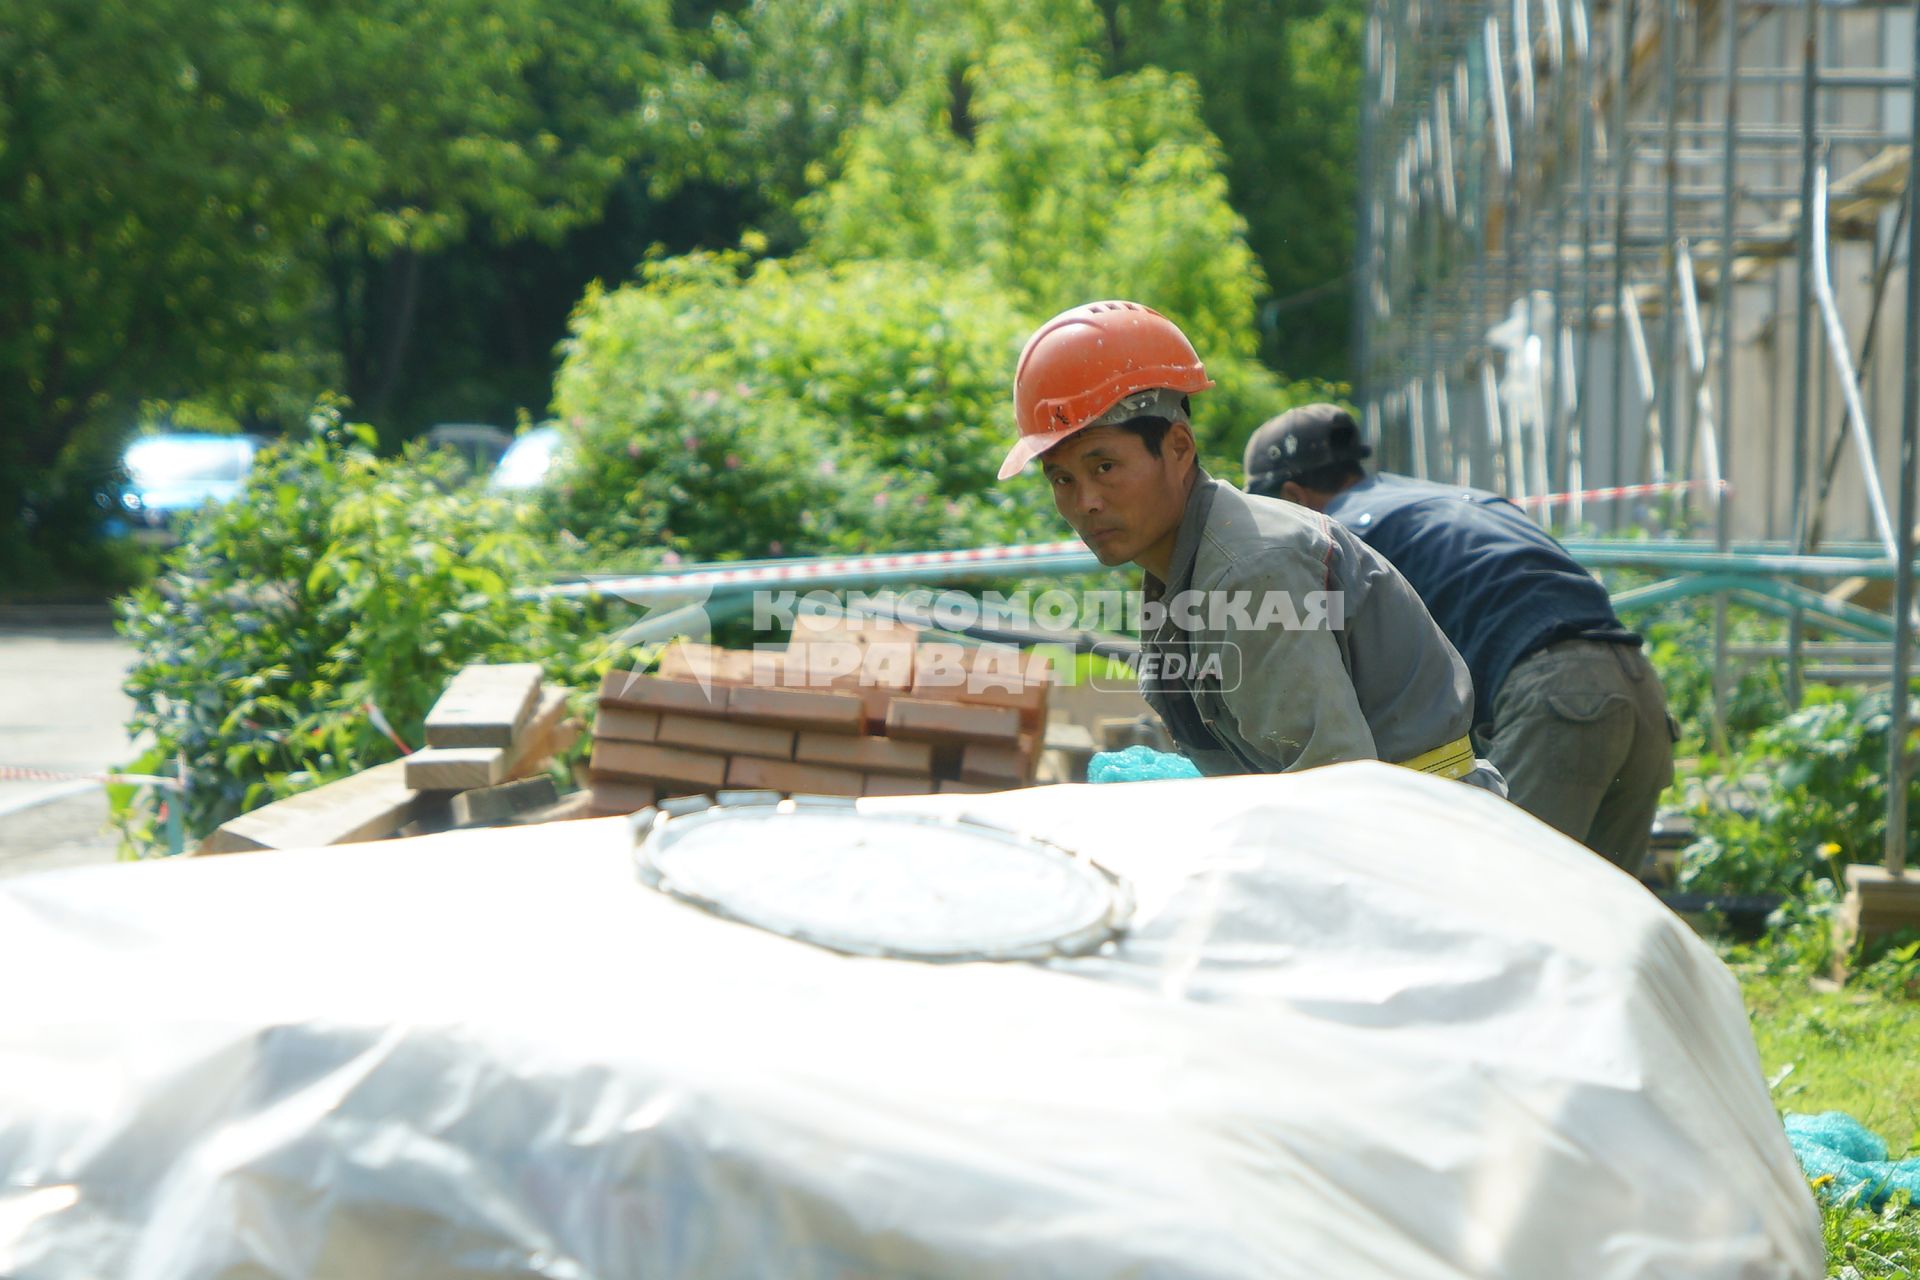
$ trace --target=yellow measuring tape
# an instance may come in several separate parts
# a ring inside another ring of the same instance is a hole
[[[1462,736],[1454,741],[1406,760],[1397,763],[1403,767],[1452,779],[1462,778],[1474,769],[1474,752],[1469,736]]]

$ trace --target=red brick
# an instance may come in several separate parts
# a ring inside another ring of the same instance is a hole
[[[593,808],[604,813],[632,813],[656,803],[658,794],[654,787],[613,776],[593,777],[591,782],[590,801]]]
[[[938,784],[926,776],[915,777],[877,773],[866,774],[864,795],[876,797],[887,796],[912,796],[933,794]]]
[[[783,682],[784,655],[778,651],[765,649],[730,650],[688,641],[677,641],[661,653],[656,672],[661,677],[696,681],[702,679],[730,685],[744,684],[777,685]]]
[[[986,794],[1011,789],[1011,787],[981,785],[955,780],[943,780],[938,784],[940,793]]]
[[[788,648],[789,662],[809,667],[823,666],[858,674],[863,681],[903,690],[912,686],[916,649],[922,629],[887,619],[856,617],[828,617],[802,613],[797,619]]]
[[[1019,713],[1011,708],[977,706],[917,697],[894,698],[887,719],[887,736],[922,740],[945,741],[1016,741],[1019,735],[1021,726]]]
[[[647,710],[660,710],[709,715],[723,714],[727,711],[728,688],[722,684],[703,688],[698,682],[669,679],[627,671],[612,671],[603,680],[600,693],[601,703]]]
[[[724,755],[744,755],[783,760],[792,759],[796,735],[793,730],[731,720],[673,714],[660,715],[656,741],[662,745],[687,747]]]
[[[1051,673],[1044,660],[999,646],[970,650],[944,645],[922,647],[915,669],[914,697],[941,699],[971,705],[1007,707],[1019,710],[1023,727],[1036,730],[1044,723]]]
[[[729,711],[737,718],[806,729],[859,733],[864,724],[864,702],[858,693],[823,690],[738,686],[729,693]]]
[[[595,737],[630,742],[651,742],[655,740],[661,717],[659,712],[645,711],[603,703],[596,712],[593,732]]]
[[[883,725],[892,696],[911,689],[917,629],[902,625],[886,627],[860,619],[822,619],[801,615],[786,653],[786,680],[793,687],[826,688],[860,694],[864,702],[867,727],[875,729]]]
[[[610,774],[633,779],[689,784],[697,787],[717,788],[725,784],[726,758],[683,749],[608,740],[596,740],[589,766],[595,776]]]
[[[929,744],[869,735],[852,735],[806,732],[800,734],[794,756],[800,761],[864,771],[927,775],[931,772],[933,751]]]
[[[772,790],[792,794],[855,796],[863,795],[864,777],[858,772],[821,766],[737,756],[729,763],[725,784],[730,788]]]

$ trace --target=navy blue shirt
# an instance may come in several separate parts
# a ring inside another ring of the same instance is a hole
[[[1490,726],[1494,700],[1509,670],[1522,656],[1557,640],[1579,636],[1637,645],[1641,638],[1621,626],[1604,587],[1515,505],[1490,492],[1448,486],[1387,473],[1377,473],[1333,498],[1326,511],[1386,557],[1407,579],[1468,666],[1475,689],[1475,727]]]

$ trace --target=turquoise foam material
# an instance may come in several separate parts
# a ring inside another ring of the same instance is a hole
[[[1831,1175],[1832,1181],[1819,1189],[1829,1199],[1842,1199],[1857,1195],[1860,1203],[1878,1209],[1896,1192],[1905,1191],[1914,1201],[1920,1201],[1920,1157],[1889,1161],[1887,1143],[1845,1112],[1832,1111],[1815,1114],[1789,1114],[1784,1121],[1789,1141],[1804,1171],[1812,1180]]]
[[[1108,783],[1195,778],[1203,776],[1189,759],[1179,754],[1163,753],[1142,745],[1136,745],[1117,752],[1103,752],[1093,755],[1088,766],[1087,776],[1090,783]]]

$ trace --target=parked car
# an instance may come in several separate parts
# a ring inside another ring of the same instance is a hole
[[[210,502],[224,502],[237,494],[247,478],[255,456],[266,442],[261,436],[194,433],[161,433],[138,438],[126,448],[121,461],[126,477],[117,494],[118,516],[132,526],[159,529],[167,528],[180,513]]]
[[[542,483],[565,446],[565,441],[557,425],[545,424],[529,430],[514,440],[494,469],[489,484],[496,489],[519,491],[534,488]]]
[[[465,423],[441,423],[430,428],[424,437],[432,448],[451,451],[459,455],[468,466],[470,475],[475,478],[490,475],[513,443],[512,434],[499,427],[485,424]]]

